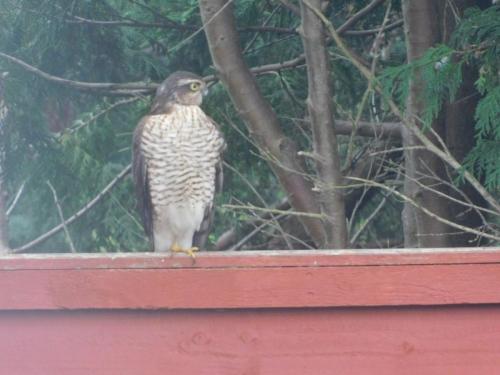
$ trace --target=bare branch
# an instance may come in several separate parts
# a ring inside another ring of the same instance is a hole
[[[66,23],[79,24],[87,24],[101,26],[125,27],[148,28],[178,28],[184,30],[190,30],[198,28],[194,25],[193,27],[179,24],[175,26],[171,24],[164,23],[160,22],[144,22],[133,20],[100,20],[90,19],[79,16],[73,15],[72,18],[74,19],[66,19]]]
[[[350,244],[352,245],[356,242],[358,238],[367,227],[373,220],[374,219],[385,204],[387,200],[387,196],[385,194],[382,199],[375,209],[372,212],[363,222],[359,229],[356,232],[351,238],[350,240]]]
[[[238,232],[236,227],[232,227],[224,232],[219,238],[214,246],[218,250],[227,250],[238,241]],[[251,231],[252,229],[264,222],[275,216],[271,213],[264,213],[257,218],[243,222],[240,229],[243,233]],[[272,205],[271,209],[277,209],[282,211],[286,211],[290,209],[290,206],[287,199],[285,199],[278,204]]]
[[[230,251],[239,250],[243,245],[249,241],[266,226],[271,224],[271,222],[269,221],[264,221],[264,222],[252,230],[251,232],[244,236],[241,240],[231,247],[228,251]],[[282,214],[272,218],[277,221],[285,216],[285,214]]]
[[[244,61],[238,39],[232,5],[227,5],[231,2],[224,0],[200,0],[199,5],[213,61],[216,69],[229,92],[235,105],[261,149],[278,162],[270,164],[285,190],[293,207],[298,211],[310,213],[319,213],[319,208],[313,192],[311,183],[303,176],[304,168],[297,156],[297,145],[282,132],[278,118],[268,102],[261,93],[251,72]],[[321,221],[309,216],[302,216],[302,222],[317,245],[324,243],[324,229]]]
[[[153,93],[159,85],[158,83],[135,82],[119,83],[113,83],[87,82],[71,80],[49,74],[19,59],[4,53],[0,52],[0,57],[3,57],[40,77],[52,82],[74,88],[75,89],[87,91],[102,92],[113,95],[131,95],[135,96],[143,94],[148,95]],[[256,75],[296,68],[305,63],[305,57],[301,54],[299,57],[279,63],[268,64],[251,68],[251,72]],[[207,83],[219,80],[215,75],[209,75],[203,78]]]
[[[59,216],[66,236],[66,238],[70,246],[70,249],[72,253],[76,253],[77,252],[71,237],[65,221],[61,205],[60,205],[56,191],[52,184],[51,185],[50,181],[46,181],[47,184],[51,190],[53,195],[54,201],[56,205],[58,213]]]
[[[8,235],[7,225],[8,225],[7,217],[5,209],[4,200],[4,196],[3,183],[1,173],[0,175],[0,254],[5,254],[11,251],[9,246]]]
[[[461,165],[446,148],[442,150],[431,141],[416,124],[406,118],[392,98],[388,97],[372,73],[354,57],[350,50],[346,46],[329,20],[325,17],[321,11],[311,5],[307,0],[302,1],[315,12],[325,25],[338,46],[344,54],[368,81],[375,81],[374,88],[386,99],[393,114],[399,118],[402,122],[427,148],[430,151],[437,155],[457,172],[463,174],[464,178],[469,182],[496,211],[500,212],[500,204],[484,187],[470,172],[465,169]]]
[[[122,170],[108,185],[91,200],[84,205],[81,209],[69,218],[62,223],[56,226],[47,232],[37,238],[22,246],[18,248],[12,250],[13,253],[21,253],[34,247],[40,244],[60,231],[63,230],[65,225],[69,225],[81,217],[87,212],[98,204],[114,186],[115,186],[129,173],[131,169],[131,165],[130,164]]]
[[[129,2],[130,2],[137,5],[142,8],[147,10],[156,18],[158,17],[164,20],[165,23],[172,25],[172,27],[176,27],[181,28],[188,27],[192,30],[199,28],[196,26],[187,25],[181,24],[169,18],[153,7],[139,1],[133,0],[129,0]]]
[[[0,76],[0,254],[4,254],[10,252],[8,230],[8,220],[5,200],[6,198],[6,194],[3,183],[4,171],[5,143],[4,145],[5,137],[5,132],[4,121],[7,117],[8,109],[4,101],[4,93],[3,80],[7,77],[8,73],[4,72]]]
[[[239,177],[250,189],[256,196],[264,206],[268,206],[266,201],[258,191],[247,178],[236,169],[226,162],[223,162],[224,166],[229,169]],[[274,218],[273,214],[272,216],[271,214],[270,219],[275,221],[276,226],[278,227],[284,239],[287,244],[289,250],[293,249],[292,248],[292,247],[288,240],[284,231],[278,221]]]
[[[461,225],[441,217],[435,214],[431,211],[426,208],[421,206],[416,202],[412,199],[404,194],[399,192],[395,189],[387,186],[383,184],[377,182],[359,178],[349,177],[349,179],[356,181],[365,183],[372,186],[375,186],[388,191],[395,195],[404,201],[412,205],[418,209],[422,211],[429,216],[449,226],[460,230],[465,232],[474,234],[480,237],[488,238],[496,241],[500,241],[500,236],[494,235]]]
[[[403,124],[400,122],[381,122],[359,121],[357,125],[356,135],[366,137],[371,137],[379,139],[382,138],[392,139],[395,141],[401,141],[401,131]],[[335,129],[337,134],[344,135],[351,135],[354,129],[354,120],[347,120],[335,119]],[[309,121],[303,119],[286,117],[286,118],[294,121],[298,121],[309,124]]]
[[[372,0],[369,4],[356,13],[346,21],[338,28],[337,32],[341,34],[352,27],[352,26],[378,6],[384,2],[386,0]],[[316,6],[317,10],[321,8]],[[314,6],[313,2],[310,4]]]
[[[481,212],[484,212],[496,216],[500,216],[500,213],[478,205],[472,203],[470,199],[466,196],[464,192],[457,188],[447,181],[439,177],[432,171],[427,168],[429,170],[429,174],[424,175],[420,172],[417,171],[417,175],[420,178],[413,177],[408,174],[404,174],[405,178],[410,180],[417,185],[423,189],[431,192],[436,195],[449,200],[459,205],[467,207],[469,209],[473,209],[477,211],[479,215],[483,218],[483,223],[487,222]],[[456,193],[464,198],[464,200],[460,200],[433,187],[428,184],[425,184],[420,181],[421,178],[432,179],[436,180],[437,184],[443,184],[448,186],[452,188]]]
[[[251,48],[257,39],[259,35],[258,31],[247,44],[241,53],[245,55]],[[262,25],[262,27],[267,27],[268,24],[276,13],[280,8],[279,4],[278,6],[274,8],[270,15],[265,19]]]
[[[89,119],[72,128],[68,129],[68,133],[71,134],[90,124],[98,119],[102,116],[108,113],[118,107],[124,105],[137,101],[142,98],[140,96],[136,96],[134,97],[121,100],[120,100],[112,104],[108,107],[94,115]]]
[[[321,214],[305,212],[300,212],[288,210],[284,210],[269,208],[259,207],[251,205],[241,205],[225,204],[221,207],[232,209],[247,210],[254,211],[258,211],[266,213],[271,213],[281,215],[281,214],[288,215],[318,219],[322,220],[325,219],[325,215]]]
[[[93,25],[99,26],[120,27],[151,28],[177,29],[183,31],[192,31],[201,30],[200,26],[168,22],[144,22],[130,19],[116,20],[95,20],[73,15],[73,19],[67,19],[66,23]],[[297,34],[296,30],[292,28],[288,28],[262,25],[263,26],[247,26],[236,29],[241,32],[266,32],[280,34]]]
[[[354,147],[354,137],[357,132],[357,128],[369,96],[373,89],[372,87],[373,83],[370,80],[360,103],[358,109],[355,119],[353,123],[353,132],[351,133],[346,155],[344,167],[350,165],[352,161],[352,155]],[[374,57],[372,61],[371,68],[371,73],[374,74],[378,62],[379,52],[379,45],[378,41],[380,40],[381,32],[379,32],[374,40],[372,49],[374,53]],[[391,8],[391,3],[389,3],[385,13],[382,25],[382,30],[388,20],[389,15]]]
[[[111,95],[119,95],[123,96],[138,95],[149,95],[153,93],[159,85],[158,83],[138,82],[114,83],[88,82],[67,79],[49,74],[13,56],[0,52],[0,56],[25,69],[49,81],[76,89],[85,91],[100,92]],[[249,69],[253,74],[258,76],[270,72],[276,72],[284,70],[293,69],[305,64],[305,55],[302,54],[294,58],[282,62],[262,65]],[[343,33],[347,35],[355,35],[376,34],[382,29],[378,29],[362,31],[353,31],[345,30]],[[215,75],[209,75],[203,78],[207,83],[219,80]],[[390,28],[401,26],[403,20],[401,20],[387,26],[384,31]],[[247,31],[261,31],[254,27],[247,27]],[[278,32],[277,28],[266,27],[273,30]],[[282,29],[280,32],[286,33]],[[297,33],[294,29],[292,33]]]
[[[346,30],[343,35],[352,36],[360,36],[375,35],[381,32],[384,32],[389,31],[402,26],[404,23],[403,19],[401,19],[382,27],[373,29],[361,30]]]
[[[308,78],[308,94],[307,103],[313,137],[314,152],[317,156],[316,161],[316,168],[319,179],[317,188],[319,192],[322,211],[329,217],[329,221],[324,224],[327,235],[327,242],[323,245],[328,248],[345,248],[347,243],[347,232],[345,216],[345,204],[343,191],[334,189],[323,190],[323,186],[340,186],[343,180],[340,170],[341,169],[337,146],[337,139],[333,119],[334,113],[331,99],[333,95],[329,78],[329,62],[323,25],[316,15],[301,3],[302,39],[306,57]],[[318,9],[321,5],[321,0],[311,0]]]
[[[383,28],[379,28],[366,30],[350,30],[357,22],[367,15],[377,7],[382,4],[384,0],[374,0],[352,16],[347,20],[339,27],[337,31],[339,34],[343,34],[353,36],[363,36],[376,34],[381,31],[388,31],[403,25],[403,19],[399,20],[392,23]],[[300,17],[300,8],[293,4],[288,0],[279,0],[282,5],[284,6],[297,16]],[[292,30],[288,29],[290,31]]]
[[[289,10],[293,13],[299,17],[300,17],[300,8],[298,7],[290,1],[288,0],[279,0],[280,3]]]
[[[71,80],[51,75],[21,60],[0,51],[0,57],[2,57],[13,63],[22,67],[26,70],[31,72],[49,81],[82,90],[93,91],[98,91],[119,92],[123,93],[128,92],[135,95],[137,94],[150,92],[154,90],[158,87],[158,84],[141,82],[119,84],[115,83],[94,83]]]
[[[49,74],[19,59],[4,53],[0,52],[0,56],[36,75],[49,81],[76,89],[85,91],[102,92],[113,95],[135,96],[142,95],[152,95],[159,85],[158,83],[137,82],[117,83],[105,83],[76,81],[67,79]],[[305,63],[305,57],[301,55],[297,57],[280,63],[268,64],[252,68],[251,72],[256,75],[264,74],[269,72],[273,72],[295,68]],[[207,83],[219,80],[215,75],[209,75],[203,78]]]
[[[74,88],[79,90],[97,92],[113,95],[127,96],[144,94],[149,95],[155,91],[159,84],[146,82],[107,83],[97,82],[86,82],[67,79],[49,74],[13,56],[0,52],[0,56],[30,72],[35,74],[40,77],[52,82]],[[256,75],[296,68],[304,64],[306,56],[302,54],[292,59],[277,63],[268,64],[251,68],[251,72]],[[349,30],[360,18],[359,12],[363,16],[369,13],[365,11],[366,8],[373,9],[375,1],[374,1],[353,16],[357,18],[353,21],[349,18],[339,29],[339,34],[354,35],[365,35],[374,34],[380,31],[380,29],[368,30]],[[165,17],[161,17],[165,19],[164,24],[159,23],[143,24],[144,27],[148,25],[155,26],[173,27],[181,29],[195,31],[194,33],[170,50],[177,49],[186,42],[203,30],[203,28],[193,25],[185,25],[177,23]],[[296,34],[297,30],[293,29],[273,27],[269,26],[248,26],[239,31],[260,32],[272,32],[288,34]],[[87,23],[94,22],[106,25],[118,25],[123,24],[124,26],[136,23],[137,22],[132,20],[118,21],[98,21],[90,20],[82,17],[72,16],[80,19],[72,22]],[[299,8],[285,0],[280,0],[286,7],[293,6],[297,15],[301,14]],[[403,20],[399,20],[394,23],[387,26],[384,30],[401,26]],[[204,78],[207,82],[216,81],[217,77],[212,74]],[[150,8],[146,5],[134,1],[136,4]]]
[[[26,181],[24,181],[21,186],[18,190],[12,202],[9,206],[6,211],[6,216],[8,217],[14,209],[16,206],[24,190],[26,183]]]

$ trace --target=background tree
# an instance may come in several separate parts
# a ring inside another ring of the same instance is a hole
[[[473,115],[479,98],[473,84],[476,77],[470,67],[464,66],[461,73],[461,82],[452,81],[458,85],[454,100],[446,101],[441,108],[431,108],[425,99],[426,88],[429,84],[428,80],[422,76],[422,69],[415,70],[410,82],[407,111],[408,120],[424,128],[428,126],[445,142],[450,151],[459,161],[463,161],[466,154],[472,149],[474,141]],[[463,216],[458,222],[473,227],[481,226],[480,216],[473,213],[462,215],[465,207],[448,199],[443,199],[443,196],[455,196],[450,186],[454,182],[449,178],[452,174],[446,164],[440,157],[425,149],[414,149],[422,144],[411,131],[404,131],[403,142],[406,148],[405,161],[406,176],[405,181],[405,194],[410,197],[421,207],[425,207],[441,217],[449,220]],[[448,42],[456,26],[460,21],[466,8],[475,5],[475,1],[409,1],[403,1],[408,61],[413,62],[421,58],[431,48]],[[409,247],[434,246],[450,246],[462,244],[471,238],[462,236],[455,230],[443,222],[430,217],[417,207],[406,202],[403,214],[405,237],[405,245]],[[452,57],[455,61],[451,62],[445,56],[435,69],[447,70],[446,64],[459,63],[460,58]],[[463,186],[475,204],[484,205],[481,199],[468,187]],[[433,139],[434,143],[438,144],[438,140]]]
[[[215,230],[210,239],[213,248],[298,248],[321,247],[456,246],[497,243],[500,237],[497,224],[500,208],[497,199],[500,184],[498,60],[499,7],[486,1],[356,1],[322,2],[314,0],[288,1],[168,1],[113,0],[82,2],[18,0],[0,0],[0,69],[11,72],[4,91],[11,111],[5,126],[5,185],[11,247],[16,251],[145,251],[147,245],[135,211],[129,172],[131,134],[138,119],[145,113],[156,84],[177,69],[189,70],[205,76],[213,85],[204,107],[222,126],[228,143],[225,190],[219,201]]]
[[[4,94],[4,80],[7,76],[6,72],[0,73],[0,253],[7,253],[9,250],[6,209],[5,204],[5,191],[3,187],[3,173],[5,153],[5,146],[3,141],[5,140],[4,129],[4,123],[7,116],[7,106],[3,98]]]

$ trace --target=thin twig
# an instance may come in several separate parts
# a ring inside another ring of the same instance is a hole
[[[338,47],[367,80],[375,82],[374,87],[387,102],[390,109],[402,122],[427,148],[430,152],[434,153],[459,173],[462,173],[464,177],[483,197],[494,209],[500,212],[500,204],[484,187],[481,183],[454,158],[447,148],[441,149],[437,146],[428,138],[418,126],[407,119],[394,101],[386,94],[374,75],[361,63],[356,59],[351,51],[347,48],[330,21],[326,18],[322,12],[314,7],[306,0],[302,0],[321,20],[325,25]]]
[[[141,95],[152,95],[159,85],[158,83],[138,82],[114,83],[90,82],[76,81],[52,75],[41,70],[13,56],[0,52],[0,56],[30,72],[44,79],[54,83],[70,87],[79,90],[96,92],[100,92],[112,95],[134,96]],[[255,67],[250,69],[251,73],[257,76],[265,73],[297,68],[304,64],[305,60],[305,56],[301,55],[297,57],[280,63],[273,63]],[[219,80],[215,75],[209,75],[204,77],[204,81],[209,82],[214,82]]]
[[[242,54],[246,54],[250,49],[253,45],[257,39],[259,35],[259,33],[257,32],[248,43],[245,47],[242,52]],[[262,26],[266,27],[268,24],[276,13],[280,8],[280,4],[273,9],[271,13],[264,21],[262,25]]]
[[[366,219],[354,235],[350,238],[350,243],[353,244],[357,241],[358,238],[375,217],[385,204],[387,200],[387,195],[384,195],[381,201],[378,205]]]
[[[471,233],[481,237],[485,237],[496,241],[500,241],[500,236],[494,235],[487,233],[479,231],[475,229],[464,226],[443,218],[424,207],[420,205],[412,199],[404,194],[399,192],[395,189],[374,181],[353,177],[346,177],[349,179],[354,181],[363,182],[370,185],[384,189],[389,191],[404,201],[423,211],[427,215],[447,225],[461,230],[465,232]]]
[[[38,245],[54,235],[64,228],[64,225],[69,225],[78,219],[95,206],[105,197],[107,193],[125,177],[131,170],[131,164],[130,164],[122,170],[108,185],[91,200],[84,205],[81,209],[72,216],[66,220],[62,223],[56,226],[47,232],[26,244],[18,248],[12,250],[13,253],[21,253],[32,248],[37,245]]]
[[[463,191],[454,187],[454,190],[465,198],[467,198],[466,201],[463,201],[432,187],[432,186],[421,183],[419,178],[413,178],[406,174],[404,174],[405,177],[418,185],[423,189],[427,190],[441,197],[449,200],[460,205],[462,205],[475,210],[484,218],[480,212],[481,211],[496,216],[500,216],[500,213],[478,205],[472,203],[468,198]],[[429,175],[421,173],[419,173],[421,178],[431,178],[435,180],[437,184],[444,184],[448,186],[452,186],[454,185],[440,178],[426,165]],[[487,222],[484,219],[483,222]]]
[[[78,90],[103,92],[112,95],[132,95],[143,94],[148,95],[153,93],[159,85],[158,83],[138,82],[114,83],[90,82],[86,82],[67,79],[49,74],[13,56],[0,52],[0,56],[45,79],[49,81],[71,87]],[[254,75],[258,75],[273,71],[278,71],[300,67],[305,61],[305,57],[303,54],[286,61],[259,66],[249,69]],[[354,23],[349,18],[339,29],[339,34],[352,35],[367,35],[379,33],[382,28],[378,28],[373,30],[348,30],[347,26],[351,27]],[[194,33],[172,48],[170,52],[177,49],[204,29],[193,26],[180,25],[180,27],[196,31]],[[265,28],[253,27],[246,27],[244,31],[270,31],[292,33],[297,33],[292,29],[287,30],[269,27]],[[383,29],[385,31],[391,28],[400,26],[403,20],[399,20]],[[203,78],[208,82],[219,80],[215,75],[210,75]],[[288,7],[288,1],[282,0],[282,4]],[[352,17],[357,17],[358,12]],[[298,10],[296,6],[293,7]],[[229,1],[226,6],[230,3]]]
[[[205,30],[206,27],[211,23],[235,0],[227,0],[223,6],[214,13],[211,18],[207,19],[202,26],[195,31],[190,35],[179,43],[171,48],[169,48],[168,53],[171,53],[177,50],[181,47],[183,46],[197,35]]]
[[[82,24],[104,26],[125,27],[148,28],[173,28],[173,26],[162,22],[143,22],[135,20],[128,19],[122,20],[102,20],[90,19],[80,16],[72,15],[72,19],[66,19],[65,22],[72,24]],[[191,27],[183,27],[183,29],[187,29],[191,30]]]
[[[118,101],[112,104],[108,107],[94,115],[89,119],[76,126],[72,128],[68,129],[68,133],[70,134],[74,133],[78,131],[82,128],[89,125],[93,122],[100,118],[102,116],[108,113],[118,107],[124,105],[137,101],[143,97],[141,96],[134,96],[134,97],[121,100]]]
[[[278,214],[282,214],[294,216],[307,217],[317,219],[325,219],[325,214],[318,214],[306,212],[291,211],[287,211],[276,209],[258,207],[251,205],[241,205],[225,204],[221,207],[232,209],[243,210],[258,211]]]
[[[63,78],[52,75],[45,72],[19,59],[7,54],[0,52],[0,57],[2,57],[45,79],[56,83],[82,90],[96,91],[97,90],[112,92],[120,90],[122,92],[130,92],[130,94],[145,93],[155,90],[159,84],[142,82],[133,82],[120,84],[116,83],[100,83],[76,81]]]
[[[350,233],[358,211],[361,208],[365,201],[365,198],[371,188],[364,185],[361,195],[355,204],[348,221],[348,233]],[[368,170],[365,176],[371,176],[375,165],[375,161],[374,158],[370,158],[370,162]],[[384,158],[380,163],[377,163],[376,170],[372,178],[377,178],[377,176],[383,167]]]
[[[220,250],[226,250],[239,240],[237,237],[238,231],[235,226],[230,228],[220,235],[216,243],[215,249]],[[261,223],[269,220],[272,216],[272,214],[267,214],[265,213],[252,220],[242,222],[241,232],[247,233]],[[280,202],[273,204],[272,207],[283,210],[288,210],[290,207],[288,200],[285,198]]]
[[[226,162],[223,162],[224,166],[230,170],[234,173],[247,185],[260,201],[264,206],[268,207],[268,205],[264,198],[262,196],[258,191],[247,178],[236,169]],[[276,218],[272,214],[271,216],[271,220],[275,221],[276,225],[281,233],[287,245],[290,250],[292,249],[292,245],[291,244],[286,237],[286,234]]]
[[[103,20],[89,19],[84,17],[72,15],[72,19],[66,19],[65,22],[73,24],[81,24],[101,26],[118,27],[147,28],[155,28],[178,29],[182,31],[196,31],[202,28],[199,26],[176,23],[160,22],[145,22],[136,20],[129,18],[124,18],[121,20]],[[297,34],[296,30],[292,28],[277,27],[264,25],[262,26],[248,26],[236,29],[241,32],[265,32],[281,34]]]
[[[384,32],[392,30],[401,26],[404,24],[404,19],[400,19],[396,21],[385,26],[386,27],[381,27],[373,29],[359,30],[348,30],[344,32],[344,35],[349,36],[365,36],[378,34],[380,32]]]
[[[362,18],[369,13],[378,6],[382,4],[385,0],[372,0],[369,4],[356,13],[342,24],[338,29],[337,32],[342,33],[349,29],[350,28]]]
[[[287,232],[286,234],[287,238],[294,241],[308,249],[314,249],[316,248],[310,245],[302,239]],[[275,227],[273,223],[271,221],[269,224],[269,227]],[[273,234],[272,233],[268,235],[271,237],[278,237]],[[264,228],[263,233],[266,233],[265,229]]]
[[[397,141],[401,139],[401,132],[402,124],[399,122],[381,122],[359,121],[357,125],[357,136],[380,138],[392,138]],[[335,129],[337,134],[344,135],[350,135],[352,132],[354,127],[353,120],[349,120],[335,119]],[[282,116],[281,118],[296,122],[300,122],[309,125],[310,123],[307,119],[288,117]]]
[[[26,183],[26,181],[24,181],[21,186],[18,190],[14,198],[14,199],[6,211],[6,216],[8,217],[14,209],[16,206],[24,190]]]
[[[63,229],[65,233],[67,241],[70,246],[70,249],[72,253],[76,253],[77,252],[71,237],[65,221],[61,205],[60,205],[56,191],[52,184],[51,184],[49,180],[46,181],[46,182],[52,192],[55,204],[56,205],[59,217],[63,226]]]
[[[238,250],[245,244],[253,238],[256,234],[260,232],[262,228],[268,225],[270,225],[270,221],[265,221],[259,225],[255,228],[238,242],[230,248],[229,247],[228,251],[233,251]],[[275,217],[273,215],[273,220],[278,220],[285,216],[285,214],[281,214]],[[288,249],[291,250],[291,248]]]
[[[137,5],[142,8],[148,10],[155,18],[158,17],[162,19],[168,24],[174,27],[181,29],[188,29],[192,30],[197,28],[196,26],[192,25],[185,25],[177,22],[169,18],[162,14],[159,10],[155,9],[152,7],[139,1],[131,0],[128,1],[130,2]]]

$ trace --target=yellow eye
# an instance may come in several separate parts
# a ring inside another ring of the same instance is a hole
[[[199,90],[201,86],[201,83],[197,82],[192,82],[190,85],[190,89],[195,92]]]

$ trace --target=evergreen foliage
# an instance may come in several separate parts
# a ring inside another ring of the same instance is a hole
[[[138,121],[149,110],[150,96],[133,98],[75,89],[46,80],[0,58],[0,69],[11,72],[6,83],[6,102],[10,108],[5,134],[6,158],[5,180],[10,204],[21,186],[25,186],[22,196],[9,218],[11,245],[14,249],[61,223],[47,180],[54,186],[65,217],[69,217],[94,197],[130,162],[132,132]],[[52,75],[85,82],[160,82],[171,72],[183,69],[202,75],[214,74],[196,0],[151,1],[109,0],[105,1],[25,0],[0,0],[0,51],[16,57]],[[386,68],[380,78],[388,93],[392,94],[403,109],[408,92],[409,78],[414,69],[420,69],[426,85],[425,105],[427,109],[423,122],[429,125],[445,101],[451,100],[460,84],[463,64],[474,64],[480,72],[476,87],[482,96],[476,112],[477,145],[467,158],[466,167],[483,177],[491,190],[500,188],[500,125],[498,111],[500,104],[498,61],[500,27],[499,6],[494,6],[484,11],[470,10],[449,44],[436,47],[410,66],[406,64],[402,29],[394,29],[385,36],[390,56],[379,63]],[[260,154],[221,84],[216,82],[204,103],[204,108],[221,126],[229,147],[224,158],[234,169],[226,168],[224,192],[219,198],[215,229],[210,238],[212,243],[229,227],[239,228],[255,216],[245,211],[230,210],[220,206],[225,203],[271,206],[282,199],[284,195],[265,158]],[[77,251],[144,251],[148,247],[136,210],[131,179],[127,178],[113,189],[107,198],[68,228]],[[301,22],[296,16],[274,1],[241,0],[236,2],[236,13],[242,46],[249,67],[290,60],[303,52],[300,37],[297,33],[260,32],[247,28],[257,26],[295,30]],[[311,137],[306,110],[307,84],[304,66],[263,75],[258,78],[259,86],[279,116],[286,134],[292,137],[303,150],[311,151]],[[371,105],[360,105],[368,85],[332,45],[330,50],[336,114],[339,118],[355,119],[359,110],[365,120],[395,120],[380,109],[379,98],[370,94]],[[360,246],[383,240],[401,242],[400,202],[390,196],[376,219],[357,241]],[[325,12],[335,26],[366,5],[366,0],[330,2]],[[368,204],[360,208],[351,224],[353,233],[362,226],[384,195],[377,190]],[[67,240],[62,232],[38,246],[36,252],[68,251]],[[363,58],[368,59],[373,37],[345,36],[354,50]],[[382,6],[356,25],[360,29],[372,29],[379,26],[385,12]],[[362,155],[371,146],[365,138],[355,137],[355,151]],[[344,158],[351,137],[341,136],[339,147]],[[253,249],[265,245],[266,230],[252,242]],[[401,18],[399,1],[393,3],[393,19]],[[309,171],[313,173],[313,163],[307,160]]]
[[[423,82],[425,95],[420,99],[424,102],[425,114],[421,120],[424,127],[429,127],[432,121],[437,117],[445,102],[452,103],[455,99],[455,95],[462,82],[462,73],[464,64],[474,65],[480,73],[475,86],[481,96],[476,109],[474,126],[476,133],[476,146],[467,156],[464,165],[479,177],[484,179],[486,185],[492,192],[500,187],[500,84],[499,80],[500,36],[500,6],[496,5],[482,11],[476,7],[467,10],[462,21],[453,34],[448,45],[442,44],[428,50],[420,59],[408,64],[387,68],[380,77],[387,94],[393,96],[401,107],[405,107],[409,91],[409,82],[414,72],[418,71]]]
[[[484,11],[474,8],[469,10],[464,21],[460,26],[454,36],[454,44],[464,50],[463,59],[472,63],[478,67],[479,77],[476,83],[476,87],[482,96],[477,106],[475,114],[476,145],[466,158],[465,165],[479,176],[484,177],[486,186],[492,190],[500,189],[500,67],[499,63],[500,57],[500,5],[495,5]]]

